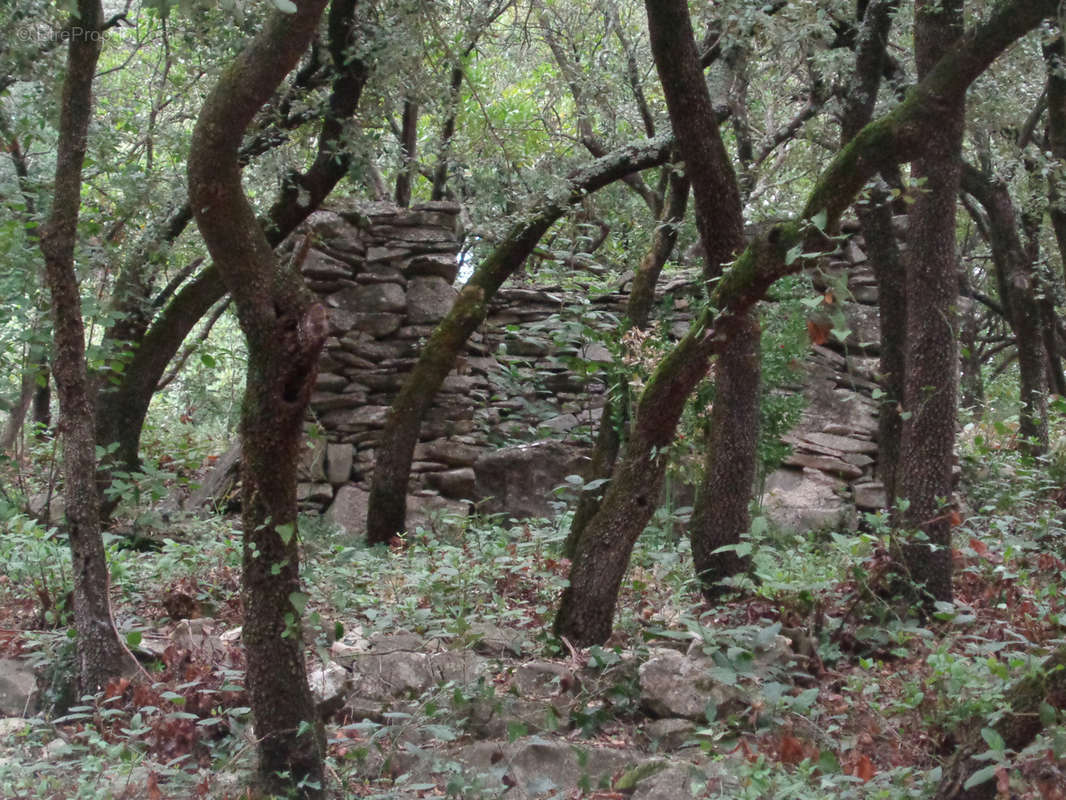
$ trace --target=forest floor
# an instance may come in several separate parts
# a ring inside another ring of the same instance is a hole
[[[956,601],[924,621],[888,597],[888,537],[882,516],[867,517],[859,532],[764,533],[750,539],[752,572],[726,601],[711,607],[695,591],[681,516],[662,511],[641,540],[624,583],[614,636],[601,647],[578,650],[550,636],[550,619],[569,564],[557,555],[568,521],[441,520],[391,549],[370,549],[318,519],[302,524],[310,669],[338,661],[355,672],[327,703],[331,797],[653,797],[637,780],[667,767],[685,766],[683,786],[694,797],[765,798],[929,797],[962,731],[982,728],[988,745],[986,775],[1003,797],[1066,799],[1066,734],[1062,709],[1047,709],[1044,733],[1022,753],[1002,749],[992,730],[1008,687],[1066,639],[1066,534],[1061,493],[1046,463],[1025,464],[1011,453],[983,446],[964,462],[965,505],[955,530]],[[98,697],[70,698],[71,646],[62,605],[70,570],[65,547],[53,531],[23,519],[0,544],[0,654],[36,668],[45,711],[0,730],[0,798],[242,797],[254,752],[240,653],[239,535],[233,518],[170,518],[143,509],[133,524],[153,542],[151,549],[131,549],[129,536],[110,537],[116,621],[131,646],[145,654],[153,685],[115,685]],[[414,637],[398,651],[477,653],[472,683],[441,675],[387,699],[360,677],[358,666],[403,635]],[[736,689],[727,704],[709,687],[706,708],[668,729],[643,666],[673,650],[703,667],[718,685]],[[518,746],[531,742],[547,754],[554,743],[580,755],[575,784],[516,785]],[[625,752],[630,760],[593,779],[588,753]],[[788,641],[778,662],[759,671],[759,642]],[[485,630],[520,643],[512,652],[484,650]],[[533,723],[504,713],[520,704],[550,711]],[[485,741],[491,742],[481,775],[470,765]],[[521,676],[548,675],[538,687]]]

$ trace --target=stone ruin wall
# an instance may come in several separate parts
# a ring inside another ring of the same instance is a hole
[[[592,365],[611,361],[606,347],[583,336],[579,320],[609,326],[624,314],[626,294],[622,283],[615,292],[593,298],[555,287],[501,288],[484,325],[471,339],[457,369],[447,377],[423,424],[412,470],[408,525],[425,524],[441,511],[465,513],[474,501],[485,511],[506,511],[517,516],[548,513],[552,489],[567,475],[583,471],[585,447],[560,442],[594,430],[602,413],[604,384],[594,369],[579,373],[567,368],[573,355]],[[304,509],[326,510],[349,529],[362,531],[374,455],[389,404],[414,363],[422,344],[454,302],[459,250],[456,204],[436,201],[401,210],[388,203],[365,203],[316,212],[305,225],[314,241],[301,270],[329,309],[330,329],[309,414],[310,442],[302,469],[298,496]],[[858,234],[815,277],[815,285],[827,290],[833,274],[847,268],[849,297],[836,300],[852,331],[844,346],[814,345],[808,360],[806,382],[793,388],[806,394],[809,406],[788,438],[794,453],[767,480],[763,503],[772,520],[793,529],[855,523],[855,510],[877,509],[883,500],[872,473],[876,457],[876,407],[870,396],[874,387],[878,333],[875,283]],[[670,335],[679,336],[688,328],[695,282],[679,277],[659,288],[659,307],[671,300]],[[507,442],[557,440],[529,447],[499,447]]]

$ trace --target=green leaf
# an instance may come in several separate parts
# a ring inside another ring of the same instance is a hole
[[[792,710],[801,713],[808,711],[813,705],[818,697],[819,691],[818,687],[813,687],[802,692],[794,698],[791,704]]]
[[[1056,723],[1057,715],[1055,708],[1045,701],[1042,701],[1039,707],[1039,715],[1042,725],[1046,728],[1050,728]]]
[[[280,11],[287,14],[294,14],[298,11],[298,7],[290,0],[273,0],[275,7]]]
[[[132,648],[137,648],[141,643],[142,639],[142,635],[140,631],[129,631],[125,637],[127,645]]]
[[[281,539],[284,544],[289,544],[292,539],[295,532],[295,526],[291,523],[276,526],[275,531]]]
[[[803,243],[797,244],[787,251],[784,259],[785,265],[790,266],[803,254]]]
[[[1006,750],[1006,744],[1002,737],[995,729],[989,728],[983,728],[981,731],[981,736],[988,745],[991,750],[1001,753]]]
[[[986,782],[994,777],[999,767],[999,764],[992,764],[981,769],[974,773],[965,783],[963,788],[967,790]]]
[[[208,368],[212,368],[216,367],[217,363],[216,359],[208,353],[202,353],[200,356],[201,363]]]
[[[293,592],[289,594],[289,602],[298,614],[302,614],[306,606],[309,599],[307,595],[301,592]]]
[[[819,769],[823,772],[829,774],[835,774],[840,772],[840,764],[835,754],[831,750],[820,751],[818,762]]]
[[[820,231],[824,231],[827,224],[828,213],[826,209],[821,209],[811,220],[812,224]]]

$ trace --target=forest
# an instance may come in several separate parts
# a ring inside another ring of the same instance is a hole
[[[82,798],[889,798],[1066,800],[1066,52],[1062,6],[1050,0],[592,0],[8,0],[0,10],[0,798]]]

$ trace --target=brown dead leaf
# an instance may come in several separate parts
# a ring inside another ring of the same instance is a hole
[[[782,738],[779,747],[779,756],[782,763],[789,764],[799,764],[806,758],[806,754],[804,750],[803,743],[797,738],[786,733]]]
[[[831,325],[817,322],[813,320],[807,320],[807,326],[809,338],[812,344],[817,345],[824,345],[828,340],[829,334],[831,330]]]

